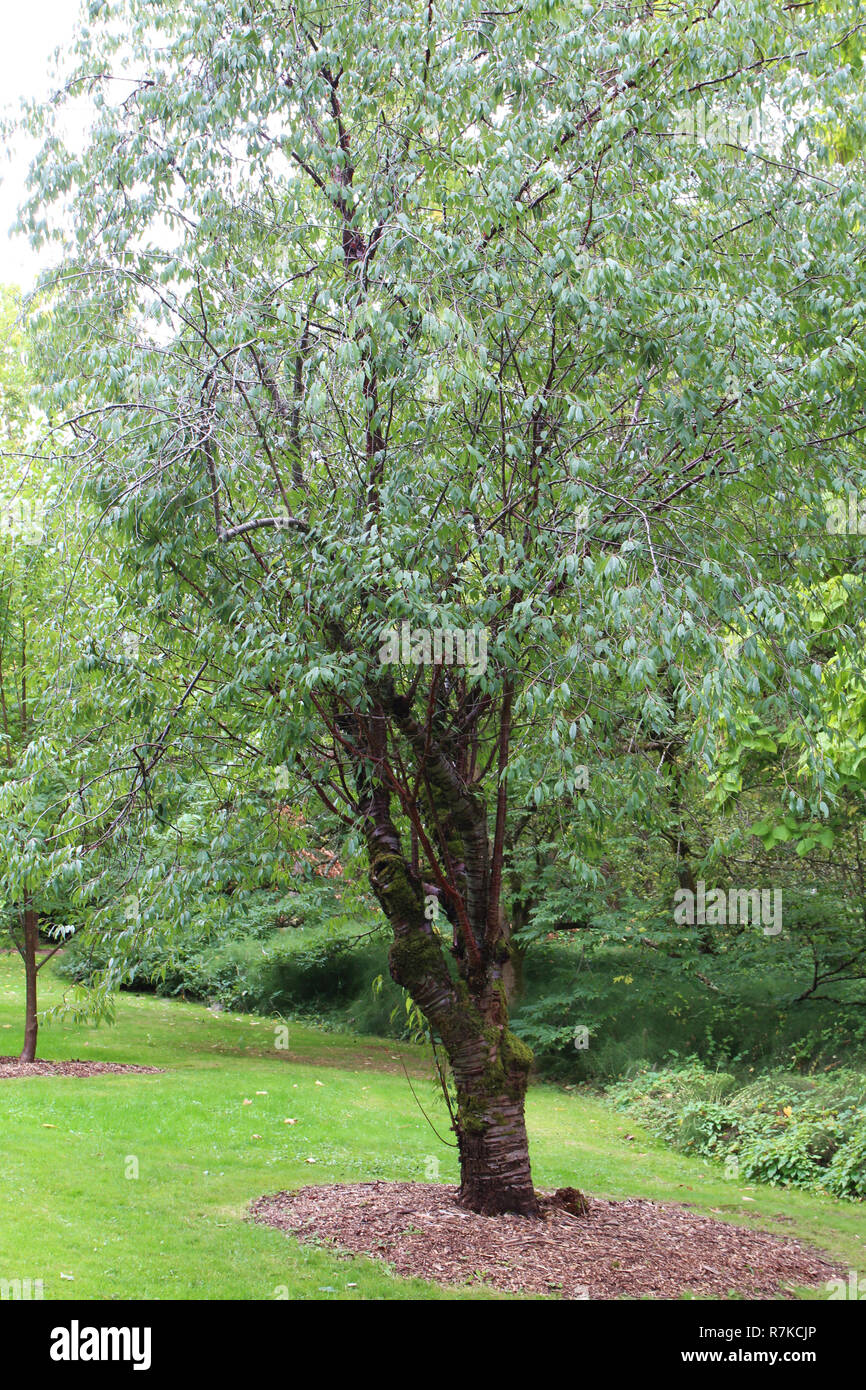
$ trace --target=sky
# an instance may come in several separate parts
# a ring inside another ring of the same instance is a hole
[[[69,45],[79,7],[79,0],[2,0],[4,37],[0,50],[0,105],[4,114],[17,108],[21,97],[46,96],[52,89],[49,77],[54,49]],[[45,251],[39,256],[32,252],[24,238],[9,239],[8,231],[15,219],[17,209],[25,195],[25,177],[34,146],[18,137],[0,157],[0,282],[17,285],[24,291],[31,287],[36,275],[45,263]]]

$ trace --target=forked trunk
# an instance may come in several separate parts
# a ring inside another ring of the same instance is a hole
[[[39,929],[37,911],[29,907],[24,909],[23,920],[23,956],[25,971],[26,988],[24,1044],[19,1060],[25,1063],[33,1062],[36,1058],[38,1035],[37,984],[38,962],[37,958]]]

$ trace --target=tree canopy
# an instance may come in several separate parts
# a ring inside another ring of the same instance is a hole
[[[44,409],[63,476],[81,478],[100,530],[110,530],[112,610],[132,612],[151,661],[101,661],[98,680],[113,726],[88,744],[100,767],[102,835],[113,842],[159,820],[195,767],[223,813],[242,787],[246,805],[286,767],[296,797],[317,802],[365,848],[371,885],[392,930],[391,967],[445,1047],[455,1080],[464,1201],[481,1211],[535,1211],[522,1111],[530,1054],[508,1027],[507,983],[514,956],[507,878],[523,835],[546,813],[564,863],[591,883],[599,817],[643,816],[658,805],[681,864],[687,803],[696,782],[731,794],[750,755],[785,747],[779,804],[819,841],[849,777],[859,797],[863,762],[861,553],[827,531],[840,499],[863,490],[863,179],[840,156],[840,131],[855,141],[863,94],[857,7],[842,3],[615,6],[537,0],[498,12],[470,0],[362,4],[92,0],[64,94],[29,118],[44,140],[22,221],[35,239],[56,239],[63,264],[44,279],[31,307]],[[55,122],[64,100],[85,87],[95,115],[82,149],[65,147]],[[231,833],[225,816],[209,821],[211,846],[222,858]],[[279,853],[270,840],[244,858],[253,872]]]

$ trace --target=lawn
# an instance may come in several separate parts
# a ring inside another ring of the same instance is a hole
[[[46,1299],[486,1298],[500,1296],[478,1287],[445,1290],[419,1280],[398,1279],[376,1261],[337,1258],[245,1220],[248,1204],[262,1194],[315,1182],[456,1180],[455,1151],[438,1140],[419,1109],[419,1101],[447,1138],[422,1049],[290,1024],[287,1050],[275,1019],[221,1013],[179,1001],[125,994],[119,997],[115,1027],[52,1023],[40,1033],[41,1058],[79,1058],[163,1067],[164,1074],[0,1080],[3,1123],[0,1138],[0,1279],[42,1279]],[[589,1096],[538,1085],[529,1094],[529,1122],[536,1182],[541,1188],[574,1184],[601,1197],[641,1196],[690,1204],[727,1219],[805,1238],[866,1278],[866,1204],[728,1181],[719,1167],[672,1153]],[[21,974],[17,957],[0,956],[0,1054],[16,1054],[21,1045]],[[58,1002],[64,987],[47,966],[42,975],[42,1007]]]

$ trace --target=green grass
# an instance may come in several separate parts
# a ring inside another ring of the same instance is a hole
[[[393,1276],[377,1261],[338,1258],[245,1220],[248,1205],[259,1195],[314,1182],[424,1181],[435,1158],[443,1181],[455,1180],[454,1150],[438,1142],[413,1099],[400,1059],[405,1062],[420,1100],[445,1135],[421,1048],[290,1025],[289,1051],[276,1049],[275,1023],[247,1015],[213,1014],[204,1007],[158,997],[121,995],[114,1028],[54,1023],[40,1033],[40,1055],[48,1060],[79,1057],[164,1067],[164,1075],[0,1080],[0,1279],[43,1279],[46,1299],[239,1299],[304,1298],[488,1298],[498,1296],[479,1288],[446,1288]],[[809,1240],[866,1278],[866,1205],[725,1180],[719,1167],[674,1154],[591,1097],[540,1085],[529,1094],[529,1122],[536,1182],[541,1188],[573,1184],[597,1195],[686,1202],[730,1220]],[[21,1044],[21,974],[16,956],[0,958],[0,1054],[16,1054]],[[48,966],[42,977],[42,1006],[57,1003],[64,987]]]

